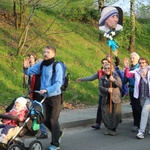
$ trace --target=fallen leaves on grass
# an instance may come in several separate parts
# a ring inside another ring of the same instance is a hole
[[[89,107],[85,105],[86,104],[80,103],[72,103],[64,102],[63,105],[62,109],[71,109],[69,110],[82,109]]]

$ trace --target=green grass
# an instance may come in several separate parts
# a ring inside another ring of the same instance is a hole
[[[84,82],[78,83],[74,81],[80,77],[90,76],[97,72],[97,70],[101,68],[100,61],[110,52],[110,48],[107,45],[106,41],[99,41],[98,27],[93,25],[72,21],[67,20],[64,18],[57,17],[53,14],[45,13],[40,9],[35,12],[35,16],[32,21],[32,25],[28,34],[28,42],[25,46],[24,53],[29,46],[31,46],[31,50],[26,53],[35,52],[39,56],[37,57],[42,57],[43,51],[43,47],[47,45],[51,44],[56,47],[57,51],[56,60],[62,60],[68,66],[68,70],[71,74],[69,86],[67,90],[64,94],[65,101],[75,103],[81,102],[89,105],[93,105],[97,104],[98,98],[98,81],[96,80],[92,82]],[[15,56],[17,49],[17,44],[21,31],[22,30],[15,30],[13,26],[7,21],[3,20],[0,24],[0,61],[1,59],[0,68],[0,104],[8,104],[15,98],[23,95],[26,90],[22,88],[22,65],[23,59],[26,55]],[[140,33],[138,32],[136,40],[135,51],[139,53],[142,57],[146,57],[149,59],[148,40],[149,40],[148,35],[145,37],[146,41],[142,40],[144,37],[144,33],[148,34],[149,28],[148,29],[149,23],[146,22],[144,27]],[[125,27],[124,32],[116,38],[116,40],[120,46],[118,49],[119,53],[118,55],[121,61],[120,67],[123,68],[123,58],[128,57],[130,53],[125,46],[127,46],[126,41],[124,43],[125,37],[121,36],[127,33],[126,29],[127,24]],[[45,32],[50,25],[50,29],[45,33]],[[53,20],[55,22],[52,24]]]

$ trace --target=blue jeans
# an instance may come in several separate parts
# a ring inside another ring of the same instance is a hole
[[[142,100],[141,98],[142,104],[142,108],[143,106],[141,115],[140,130],[141,132],[145,132],[145,129],[148,121],[150,121],[149,119],[150,105],[150,98],[143,98]],[[150,124],[148,125],[150,126]],[[150,127],[148,128],[150,129]]]
[[[42,134],[47,134],[47,131],[45,126],[42,122],[40,125],[40,129]]]

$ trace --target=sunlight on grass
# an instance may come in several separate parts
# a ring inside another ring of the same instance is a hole
[[[47,45],[53,45],[57,50],[57,54],[56,59],[64,62],[67,66],[67,70],[71,74],[70,78],[70,82],[69,86],[67,90],[64,94],[65,101],[76,102],[80,102],[93,105],[97,104],[99,91],[98,90],[98,80],[91,82],[87,82],[77,83],[76,78],[90,76],[96,73],[101,67],[101,59],[105,57],[110,51],[110,47],[107,46],[107,40],[99,41],[99,35],[98,26],[94,25],[88,24],[81,22],[70,21],[57,15],[56,12],[50,12],[53,10],[44,10],[39,7],[35,12],[35,14],[31,22],[27,38],[27,42],[25,45],[22,56],[16,57],[18,42],[20,36],[23,30],[16,30],[13,25],[8,23],[4,21],[0,23],[0,32],[1,36],[0,45],[0,61],[1,59],[0,68],[0,97],[1,95],[0,102],[4,104],[9,103],[15,98],[22,95],[26,89],[22,89],[22,65],[23,59],[27,53],[35,52],[37,56],[43,58],[43,48]],[[125,57],[129,57],[129,52],[126,46],[128,44],[129,38],[125,39],[123,34],[130,34],[125,32],[124,32],[116,38],[119,46],[118,51],[118,55],[120,59],[120,66],[123,70],[123,60]],[[139,33],[142,33],[142,40],[138,34],[137,42],[135,46],[136,47],[135,51],[139,53],[140,55],[149,59],[150,50],[144,45],[145,41],[147,43],[148,38],[144,41],[144,36],[143,31],[139,31]],[[12,6],[7,7],[8,3],[5,5],[0,4],[1,9],[3,10]],[[148,27],[144,27],[144,33],[148,33],[149,29]],[[121,45],[125,43],[128,43],[123,47]],[[29,9],[27,16],[31,13]],[[125,23],[125,27],[127,26],[127,23]],[[26,50],[30,47],[29,51]],[[44,0],[43,2],[47,1],[48,0]]]

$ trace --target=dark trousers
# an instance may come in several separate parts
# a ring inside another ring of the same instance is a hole
[[[46,98],[46,101],[45,99],[43,106],[44,104],[45,111],[45,115],[46,119],[44,123],[46,126],[51,132],[52,142],[51,140],[51,145],[56,145],[54,146],[59,147],[59,143],[60,131],[60,126],[58,121],[61,109],[61,95],[56,95],[58,96],[49,97],[51,98]]]
[[[140,99],[137,99],[133,97],[133,92],[129,92],[132,109],[132,111],[134,122],[134,126],[140,127],[138,126],[140,126],[141,114],[142,108],[140,103]]]
[[[3,128],[1,132],[1,134],[7,135],[9,130],[10,129],[16,127],[11,125],[5,124],[0,124],[0,128]]]
[[[102,96],[100,94],[99,97],[98,106],[96,118],[96,123],[97,123],[101,125],[102,117],[102,112],[101,108],[102,104]]]

